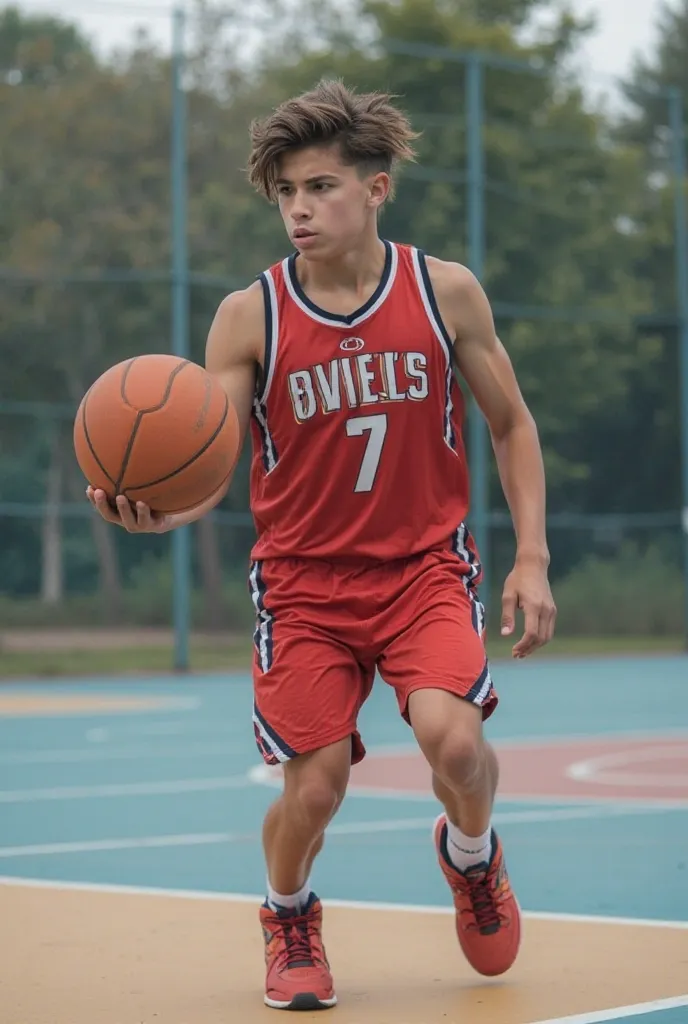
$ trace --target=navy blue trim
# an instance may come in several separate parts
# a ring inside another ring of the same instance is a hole
[[[471,688],[465,698],[470,702],[475,703],[484,685],[489,673],[489,666],[487,661],[478,679]]]
[[[252,414],[258,427],[261,436],[262,452],[262,463],[266,473],[270,472],[277,464],[278,460],[278,453],[273,440],[269,437],[267,432],[256,413],[256,409],[260,410],[267,425],[267,410],[266,405],[259,400],[258,396],[254,396],[252,410]],[[271,447],[274,460],[274,466],[270,466],[268,454],[270,446]]]
[[[272,343],[273,321],[271,295],[266,275],[264,271],[259,277],[263,292],[265,320],[265,337],[263,366],[261,370],[261,375],[260,386],[255,389],[258,397],[261,401],[264,394],[267,383],[272,357]]]
[[[455,358],[453,344],[452,340],[443,322],[436,299],[427,266],[425,251],[417,250],[420,270],[428,300],[434,317],[441,332],[448,353],[450,364],[453,365]]]
[[[272,666],[274,646],[273,637],[273,617],[266,607],[265,602],[267,587],[263,578],[260,562],[254,562],[251,567],[249,577],[249,584],[252,600],[254,596],[251,580],[255,570],[255,604],[258,613],[253,637],[254,645],[259,662],[263,671],[269,671]],[[261,647],[262,637],[261,624],[267,627],[265,640],[266,654],[266,666],[263,665]]]
[[[448,439],[450,447],[457,452],[456,435],[451,417],[451,412],[449,407],[452,397],[453,377],[452,358],[451,356],[447,369],[446,397],[445,410],[445,438],[449,435]]]
[[[263,365],[260,369],[259,379],[256,383],[252,412],[258,426],[262,443],[262,462],[266,473],[271,470],[268,452],[271,447],[274,465],[278,462],[278,455],[274,442],[256,414],[256,410],[261,412],[266,425],[268,421],[267,407],[264,398],[274,354],[273,349],[273,314],[271,296],[267,275],[264,271],[258,277],[262,287],[264,304],[265,328],[264,356]]]
[[[471,606],[471,612],[472,624],[475,632],[481,637],[481,633],[479,625],[479,611],[478,606],[479,602],[473,593],[470,594]]]
[[[451,547],[453,552],[464,564],[468,564],[470,570],[470,574],[467,579],[467,583],[473,593],[476,587],[475,580],[482,574],[482,564],[470,547],[469,541],[474,541],[470,531],[464,522],[459,525],[452,535]],[[464,538],[465,558],[462,554],[459,548],[459,534],[462,529],[464,530]]]
[[[297,756],[297,752],[290,747],[269,724],[259,710],[254,701],[254,713],[263,729],[273,742],[280,752],[290,759]]]
[[[364,315],[372,308],[382,295],[389,281],[392,267],[392,246],[389,241],[383,240],[386,252],[384,266],[379,283],[372,295],[360,308],[348,315],[334,313],[324,310],[311,301],[306,295],[301,286],[296,271],[296,260],[299,253],[294,253],[288,258],[287,265],[288,272],[293,289],[301,302],[314,314],[335,324],[350,326],[360,317]]]

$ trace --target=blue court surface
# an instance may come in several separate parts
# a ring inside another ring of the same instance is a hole
[[[263,767],[252,735],[252,688],[247,675],[9,684],[0,688],[0,869],[4,884],[114,887],[261,896],[265,882],[260,837],[262,817],[278,791],[279,779]],[[503,780],[494,820],[504,842],[510,876],[527,919],[626,922],[628,929],[667,930],[679,939],[677,971],[685,977],[684,989],[553,1019],[581,1024],[636,1018],[648,1024],[685,1024],[688,1020],[688,659],[679,656],[618,659],[547,660],[493,666],[501,706],[486,726],[487,735],[504,754]],[[379,680],[361,718],[361,733],[370,753],[365,776],[352,776],[352,791],[330,829],[312,881],[325,904],[339,901],[418,908],[448,908],[449,894],[435,860],[429,833],[437,810],[415,750],[411,731],[399,717],[393,695]],[[652,947],[646,965],[652,982]]]

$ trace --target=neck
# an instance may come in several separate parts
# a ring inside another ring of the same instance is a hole
[[[309,261],[301,256],[297,256],[296,265],[297,275],[301,286],[321,292],[346,290],[355,293],[362,293],[379,280],[385,263],[386,252],[384,244],[376,232],[370,236],[364,236],[353,246],[327,260]]]

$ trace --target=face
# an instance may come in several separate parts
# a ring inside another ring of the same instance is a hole
[[[286,154],[282,159],[276,183],[280,210],[289,238],[296,249],[307,259],[318,260],[330,259],[350,250],[376,220],[377,211],[389,192],[390,178],[382,172],[362,177],[356,167],[343,164],[337,147],[311,147]]]

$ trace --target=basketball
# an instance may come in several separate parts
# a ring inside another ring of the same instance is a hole
[[[142,501],[157,513],[171,514],[193,509],[212,496],[230,476],[238,457],[240,429],[236,412],[218,381],[197,363],[169,354],[148,354],[131,358],[109,368],[92,384],[80,403],[74,422],[74,449],[79,466],[91,487],[103,489],[112,501],[120,493],[133,502]]]

